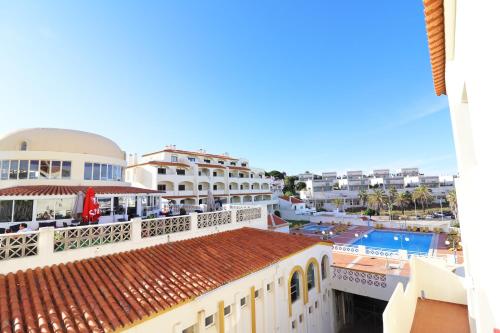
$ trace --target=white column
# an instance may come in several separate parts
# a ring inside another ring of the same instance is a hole
[[[205,328],[205,312],[206,311],[203,310],[199,311],[197,316],[198,318],[198,324],[197,322],[198,328],[197,332],[200,333],[205,333],[206,329]]]
[[[131,240],[134,242],[140,242],[141,240],[142,218],[138,217],[137,218],[133,218],[131,221]]]
[[[189,215],[191,218],[191,232],[197,232],[198,230],[197,221],[198,223],[198,213],[190,213]]]
[[[241,308],[240,299],[242,298],[240,293],[239,292],[234,295],[234,313],[235,323],[234,328],[235,328],[234,332],[237,333],[241,332]]]
[[[54,253],[54,227],[43,227],[39,229],[38,257],[47,263],[51,263],[53,261],[48,258],[52,258]]]

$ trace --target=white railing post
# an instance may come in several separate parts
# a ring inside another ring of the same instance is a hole
[[[366,254],[366,246],[362,245],[358,245],[359,254]]]
[[[403,249],[400,249],[399,252],[399,256],[401,260],[408,260],[408,251]]]
[[[231,215],[231,224],[233,224],[237,222],[237,209],[230,209]]]
[[[198,231],[198,213],[190,213],[189,215],[191,219],[191,231]]]
[[[47,259],[52,257],[54,252],[54,227],[43,227],[39,229],[38,255],[45,262],[49,262],[52,261]]]
[[[136,217],[131,220],[131,239],[133,242],[137,242],[141,240],[142,228],[142,218],[140,217]]]

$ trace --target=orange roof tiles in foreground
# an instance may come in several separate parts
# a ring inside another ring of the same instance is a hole
[[[19,186],[1,189],[0,190],[0,196],[36,196],[59,195],[76,195],[80,191],[85,192],[90,187],[94,189],[96,194],[139,194],[162,193],[159,191],[128,186],[67,186],[45,185],[34,185],[32,186]]]
[[[424,10],[430,57],[434,82],[435,91],[437,95],[446,94],[445,69],[446,65],[445,44],[444,9],[443,0],[424,0]]]
[[[129,327],[140,321],[192,300],[201,295],[264,268],[321,242],[316,239],[249,228],[241,229],[125,252],[46,267],[0,275],[0,332],[108,332]]]
[[[411,333],[437,332],[442,333],[469,333],[468,309],[466,305],[418,298],[411,330]]]

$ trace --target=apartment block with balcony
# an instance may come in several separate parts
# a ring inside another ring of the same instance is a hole
[[[129,156],[126,172],[126,179],[136,186],[145,188],[158,190],[164,192],[163,200],[176,204],[206,204],[210,192],[215,200],[223,204],[252,204],[267,205],[270,212],[276,208],[278,203],[272,193],[272,179],[265,176],[265,170],[258,168],[250,167],[248,159],[231,157],[227,154],[210,154],[203,150],[195,151],[180,150],[173,146],[167,146],[163,150],[143,155],[139,158],[135,156]]]

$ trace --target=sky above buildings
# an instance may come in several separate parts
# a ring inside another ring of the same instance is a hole
[[[314,172],[382,168],[419,167],[429,173],[450,174],[456,172],[456,166],[447,98],[434,95],[421,0],[343,1],[227,1],[101,1],[41,2],[1,1],[0,9],[0,133],[28,127],[62,127],[94,132],[113,139],[128,153],[144,153],[157,150],[168,144],[176,144],[178,148],[195,150],[201,148],[214,153],[229,152],[232,156],[248,158],[253,166],[287,171],[290,175],[308,170]]]

